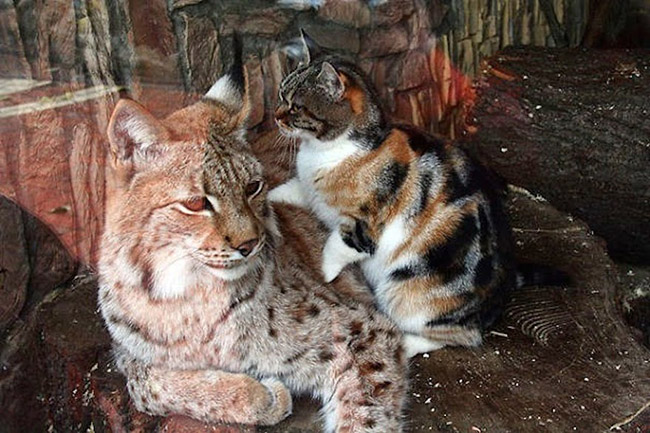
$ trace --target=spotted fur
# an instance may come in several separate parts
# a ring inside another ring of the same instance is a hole
[[[283,133],[300,139],[295,178],[270,193],[273,200],[300,202],[314,212],[332,231],[324,250],[323,273],[326,281],[332,281],[348,263],[359,261],[379,307],[390,316],[406,334],[409,355],[449,345],[475,346],[481,343],[482,332],[498,316],[507,293],[515,284],[515,274],[510,252],[509,229],[502,211],[497,185],[483,168],[457,147],[408,125],[390,124],[384,115],[372,86],[356,66],[332,55],[314,54],[312,49],[310,62],[296,69],[281,84],[276,120]],[[307,45],[313,47],[315,42],[306,40]]]
[[[390,320],[363,301],[365,290],[350,274],[325,286],[317,270],[325,234],[303,210],[280,205],[274,210],[267,200],[262,167],[242,138],[245,102],[228,76],[208,93],[209,98],[158,121],[135,101],[121,100],[114,110],[108,132],[112,152],[105,229],[101,248],[99,306],[113,340],[118,367],[127,376],[128,390],[138,409],[157,415],[184,414],[201,420],[256,424],[275,424],[291,412],[290,392],[311,394],[323,401],[325,432],[402,432],[401,414],[406,388],[406,364],[399,332]]]

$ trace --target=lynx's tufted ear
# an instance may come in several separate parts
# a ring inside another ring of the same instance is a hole
[[[114,163],[136,162],[136,160],[144,160],[156,143],[167,141],[169,137],[168,132],[162,124],[142,106],[134,101],[127,99],[120,99],[117,104],[110,119],[107,132]]]
[[[318,85],[324,88],[332,97],[336,101],[341,99],[345,91],[345,84],[336,69],[328,62],[322,62],[321,70],[317,77]]]
[[[251,107],[248,75],[243,66],[242,53],[242,42],[239,35],[235,33],[233,36],[233,63],[229,71],[218,80],[208,91],[204,96],[204,100],[210,101],[214,101],[224,106],[233,116],[233,120],[229,126],[233,128],[244,128],[250,112]]]

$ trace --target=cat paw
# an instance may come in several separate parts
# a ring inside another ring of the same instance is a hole
[[[294,178],[283,184],[278,186],[269,192],[268,196],[268,200],[273,203],[284,203],[291,204],[302,207],[306,207],[307,201],[299,181],[298,179]]]
[[[426,353],[436,350],[440,349],[446,345],[441,342],[433,341],[421,336],[412,334],[404,334],[403,341],[403,345],[406,357],[411,358],[419,354]]]
[[[265,378],[260,381],[266,388],[271,398],[263,416],[259,419],[259,424],[264,425],[272,425],[278,423],[287,417],[292,413],[292,399],[288,388],[279,380],[272,378]]]
[[[345,266],[345,263],[339,263],[332,260],[325,260],[324,258],[322,265],[322,271],[324,278],[324,282],[328,283],[332,282],[341,272]]]

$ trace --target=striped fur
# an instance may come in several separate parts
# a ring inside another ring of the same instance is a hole
[[[272,200],[300,203],[313,211],[333,232],[325,248],[322,269],[326,281],[332,281],[347,263],[359,261],[379,307],[391,317],[409,336],[406,341],[410,355],[448,345],[474,346],[481,343],[481,333],[499,314],[507,293],[515,284],[508,225],[502,212],[498,188],[482,167],[473,161],[459,148],[407,125],[390,124],[385,118],[372,87],[358,68],[335,57],[324,55],[291,73],[282,83],[276,118],[282,132],[300,139],[295,178],[269,193]]]
[[[261,166],[242,139],[242,102],[231,98],[236,87],[223,82],[207,95],[217,100],[205,100],[158,121],[142,107],[131,101],[120,101],[113,114],[109,131],[113,157],[109,172],[113,187],[107,191],[106,225],[101,248],[99,306],[113,340],[119,369],[126,375],[129,392],[138,409],[158,415],[183,414],[206,421],[257,424],[275,424],[291,412],[291,392],[310,393],[324,402],[325,431],[343,433],[402,432],[401,414],[406,388],[406,364],[400,334],[390,320],[373,309],[362,287],[351,275],[343,275],[335,284],[323,285],[315,264],[319,263],[325,234],[305,212],[283,205],[274,210],[267,201]],[[137,132],[129,127],[138,124]]]

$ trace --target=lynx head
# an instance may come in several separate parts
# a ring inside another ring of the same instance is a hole
[[[347,132],[370,127],[382,121],[381,115],[372,86],[368,85],[363,73],[354,65],[327,53],[321,48],[305,33],[301,31],[301,39],[304,46],[305,60],[281,82],[279,93],[278,105],[275,115],[277,123],[281,131],[288,135],[307,139],[315,138],[321,141],[331,140]]]
[[[108,129],[111,154],[110,174],[112,187],[107,190],[106,225],[101,254],[100,268],[117,267],[118,261],[131,270],[131,283],[141,282],[156,298],[174,298],[182,296],[191,285],[217,280],[237,280],[258,268],[273,234],[273,220],[270,208],[266,201],[266,189],[260,163],[252,154],[243,137],[248,104],[241,67],[236,67],[209,90],[202,101],[174,113],[163,120],[158,120],[142,106],[130,100],[121,100],[113,112]]]

